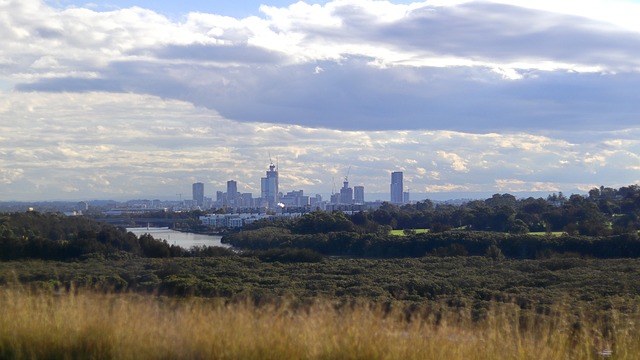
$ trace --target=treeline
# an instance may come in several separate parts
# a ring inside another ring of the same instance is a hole
[[[70,217],[55,213],[45,214],[33,211],[0,215],[0,260],[10,260],[31,258],[49,260],[65,260],[78,258],[94,255],[107,257],[134,256],[159,258],[193,256],[207,256],[218,255],[226,250],[219,248],[205,247],[186,249],[157,240],[147,233],[139,237],[132,233],[111,225],[100,223],[85,217]]]
[[[550,195],[546,199],[536,198],[516,199],[512,194],[496,194],[485,200],[476,200],[457,205],[442,203],[435,204],[429,200],[401,206],[385,203],[375,210],[361,212],[348,216],[328,215],[322,212],[315,212],[293,221],[270,222],[266,221],[257,222],[244,229],[250,230],[270,226],[286,228],[297,234],[309,234],[342,231],[364,233],[384,234],[390,229],[408,230],[415,229],[429,229],[431,233],[455,230],[507,232],[514,234],[563,232],[571,235],[604,236],[636,232],[640,227],[640,186],[633,185],[616,189],[602,187],[592,189],[587,196],[575,194],[567,198],[561,193]]]
[[[592,189],[586,196],[575,194],[567,198],[562,193],[550,195],[546,199],[529,197],[525,199],[517,199],[511,194],[496,194],[485,200],[470,201],[461,205],[435,204],[429,200],[421,201],[414,204],[399,207],[389,204],[385,204],[377,210],[365,213],[367,218],[381,225],[388,225],[395,229],[411,229],[428,228],[432,231],[443,231],[457,229],[519,233],[536,232],[563,232],[591,236],[597,236],[628,233],[640,229],[640,186],[632,185],[618,189],[602,187]]]
[[[598,237],[575,235],[547,236],[469,231],[453,231],[438,233],[413,234],[402,236],[367,234],[361,234],[354,232],[334,232],[315,234],[297,234],[282,228],[265,227],[261,229],[241,232],[225,236],[222,241],[239,248],[260,250],[289,248],[302,249],[309,249],[325,255],[385,258],[435,256],[486,256],[496,259],[512,258],[517,259],[537,259],[561,256],[574,256],[598,258],[640,258],[640,239],[634,233]]]
[[[545,258],[561,255],[584,256],[598,258],[640,257],[640,242],[637,237],[640,226],[640,187],[633,185],[619,189],[604,188],[594,189],[586,196],[572,195],[567,199],[562,193],[550,195],[547,199],[537,198],[517,199],[509,194],[497,194],[488,199],[472,201],[461,205],[435,204],[428,200],[409,205],[397,206],[386,203],[376,210],[347,215],[341,212],[329,212],[316,211],[293,220],[273,222],[265,221],[255,223],[240,232],[224,236],[223,241],[238,248],[263,250],[278,248],[308,249],[327,255],[370,257],[418,257],[427,255],[444,256],[485,255],[494,258]],[[404,229],[404,236],[390,236],[390,229]],[[417,234],[413,229],[429,229],[428,233]]]

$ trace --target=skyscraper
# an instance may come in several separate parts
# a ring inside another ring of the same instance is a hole
[[[390,202],[393,204],[403,204],[403,172],[393,172],[391,173],[390,196]]]
[[[364,186],[354,186],[354,203],[357,204],[364,204],[365,200],[364,199]]]
[[[204,184],[200,182],[199,182],[192,184],[192,197],[197,206],[203,206],[204,204]]]
[[[266,170],[266,177],[261,178],[261,198],[265,200],[267,203],[268,208],[275,208],[278,203],[278,171],[276,167],[273,163],[270,163],[268,172]]]
[[[345,177],[345,181],[343,183],[343,188],[340,189],[340,203],[343,204],[352,204],[353,202],[353,189],[349,187],[349,183]]]
[[[233,207],[237,206],[238,191],[237,190],[237,182],[234,180],[231,180],[227,181],[227,201],[229,206]]]

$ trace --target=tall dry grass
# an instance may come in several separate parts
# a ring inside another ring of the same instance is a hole
[[[339,306],[329,301],[320,301],[302,306],[291,303],[255,306],[250,303],[227,303],[223,300],[194,298],[176,299],[128,294],[100,294],[84,292],[55,295],[51,293],[33,293],[21,287],[0,289],[0,358],[5,359],[430,359],[597,359],[603,357],[597,353],[605,348],[612,349],[614,359],[640,359],[640,330],[638,326],[639,313],[635,310],[628,314],[613,310],[600,316],[581,308],[559,306],[547,315],[537,315],[523,311],[512,305],[495,305],[482,321],[473,321],[470,311],[453,310],[436,304],[425,311],[410,313],[399,306],[394,310],[364,302]]]

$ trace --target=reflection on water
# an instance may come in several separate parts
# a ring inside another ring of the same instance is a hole
[[[137,235],[138,236],[147,233],[159,240],[165,240],[170,244],[179,246],[188,249],[194,246],[211,246],[230,247],[229,245],[221,243],[221,236],[196,234],[195,233],[181,232],[168,229],[168,228],[141,227],[139,228],[127,228],[127,230]]]

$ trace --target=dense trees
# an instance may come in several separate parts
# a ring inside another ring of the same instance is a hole
[[[326,255],[385,258],[402,257],[443,256],[489,256],[495,258],[498,250],[504,257],[516,259],[536,259],[557,257],[576,256],[596,258],[607,258],[640,257],[640,240],[635,233],[606,236],[589,236],[575,235],[547,236],[490,232],[464,231],[453,231],[434,233],[408,234],[401,236],[378,236],[374,234],[360,234],[353,232],[336,232],[313,235],[303,235],[270,228],[265,228],[260,230],[246,231],[225,236],[222,240],[236,247],[246,249],[264,250],[278,248],[310,249]]]
[[[109,257],[126,256],[161,257],[190,256],[196,255],[201,256],[208,253],[206,249],[194,249],[186,250],[174,245],[170,245],[165,241],[158,241],[149,235],[137,236],[114,226],[97,222],[89,218],[74,216],[70,217],[54,213],[45,214],[32,211],[26,212],[0,215],[0,260],[31,258],[50,260],[62,260],[79,258],[90,254]]]
[[[461,205],[437,204],[427,200],[410,205],[398,206],[386,203],[376,210],[346,216],[342,213],[313,212],[290,222],[264,223],[249,230],[225,236],[222,240],[240,248],[253,249],[291,248],[310,249],[326,255],[341,255],[367,257],[418,257],[426,255],[445,256],[470,255],[485,255],[495,258],[544,258],[565,254],[593,257],[640,257],[638,234],[640,211],[640,187],[631,186],[617,190],[604,187],[590,191],[588,196],[553,194],[546,199],[538,198],[517,199],[509,194],[496,194],[488,199],[471,201]],[[402,237],[389,235],[389,228],[405,229]],[[411,229],[429,228],[429,234],[419,234]],[[526,235],[536,231],[537,235]],[[553,236],[552,232],[562,232]]]
[[[292,230],[300,234],[315,234],[331,232],[347,231],[354,231],[355,225],[343,212],[335,212],[331,213],[320,211],[315,211],[300,218],[292,224]]]
[[[485,200],[477,200],[458,205],[438,203],[426,200],[409,205],[399,206],[385,203],[376,210],[353,213],[315,211],[293,220],[264,221],[255,223],[240,232],[229,234],[222,240],[240,249],[267,251],[274,249],[290,249],[277,256],[273,254],[269,258],[296,259],[317,259],[317,254],[363,257],[404,257],[473,255],[497,258],[545,258],[567,254],[592,257],[640,257],[638,230],[640,226],[640,187],[635,185],[616,189],[602,187],[592,189],[587,196],[554,194],[545,199],[535,198],[517,199],[509,194],[496,194]],[[210,249],[184,249],[154,239],[148,235],[139,237],[112,226],[96,222],[84,217],[67,217],[62,215],[26,212],[0,215],[0,260],[25,258],[62,259],[78,258],[92,254],[111,257],[122,256],[163,257],[231,255]],[[404,236],[390,235],[391,228],[404,230]],[[430,233],[419,233],[412,229],[427,228]],[[313,253],[296,252],[305,249]],[[189,224],[196,220],[185,218]],[[188,215],[195,218],[199,213]]]
[[[378,209],[370,212],[367,216],[378,224],[390,226],[395,229],[433,228],[437,231],[449,229],[461,229],[518,233],[537,232],[563,232],[591,236],[602,236],[632,232],[640,229],[640,186],[634,185],[617,189],[602,187],[593,189],[585,196],[575,194],[567,198],[562,193],[549,195],[547,199],[535,198],[516,199],[512,194],[496,194],[485,200],[473,200],[460,205],[436,204],[429,200],[420,201],[411,205],[397,206],[386,203]]]

